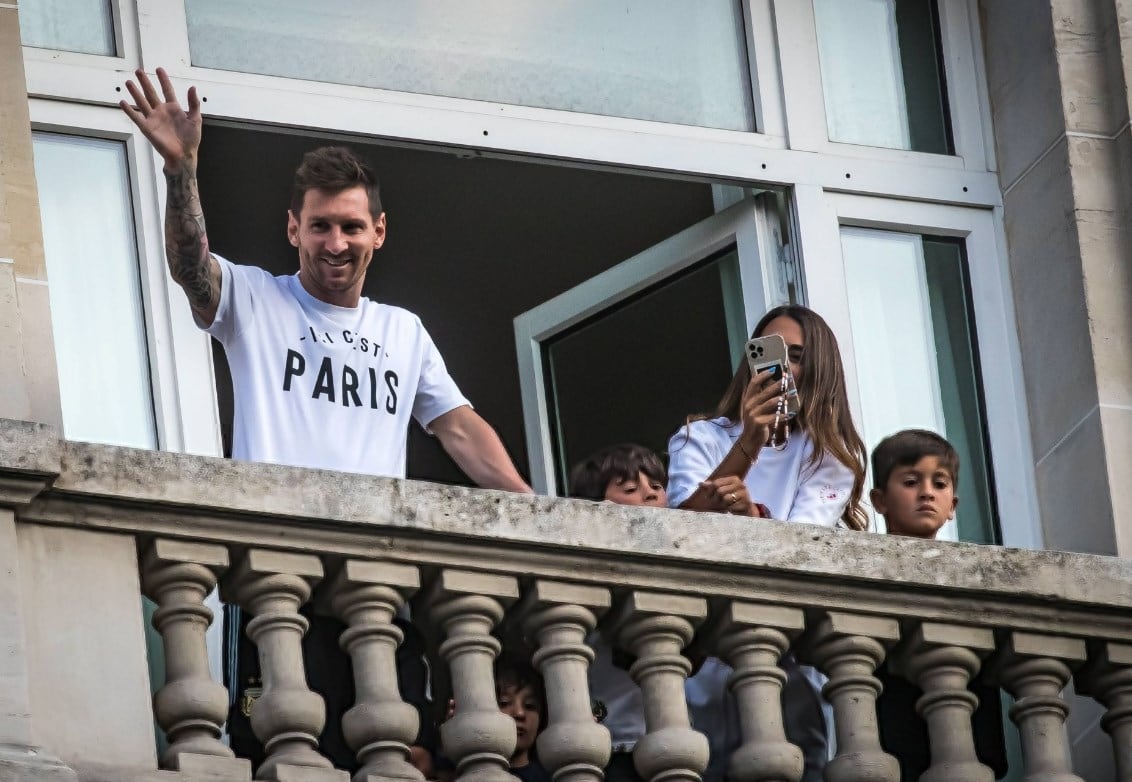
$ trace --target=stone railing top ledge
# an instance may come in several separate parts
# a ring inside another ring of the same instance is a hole
[[[63,441],[51,429],[0,419],[0,475],[58,469],[51,496],[118,504],[177,507],[199,513],[261,517],[298,526],[311,521],[385,532],[427,532],[478,540],[495,545],[506,544],[615,557],[649,557],[723,567],[759,568],[858,581],[899,582],[908,587],[944,588],[1032,600],[1046,600],[1109,608],[1132,608],[1132,560],[1050,551],[1032,551],[940,542],[928,542],[753,519],[476,490],[418,482]]]
[[[8,473],[34,474],[41,476],[55,476],[61,472],[62,449],[58,431],[53,427],[44,424],[0,418],[0,475]]]

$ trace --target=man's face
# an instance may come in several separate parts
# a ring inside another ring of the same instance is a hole
[[[344,307],[357,307],[367,270],[375,250],[382,246],[386,232],[386,218],[383,212],[375,222],[370,214],[368,196],[362,185],[336,192],[313,189],[305,193],[300,215],[288,212],[288,240],[298,249],[300,266],[299,278],[307,292],[323,302]]]

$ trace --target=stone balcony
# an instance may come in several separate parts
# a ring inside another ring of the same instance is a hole
[[[349,625],[342,642],[354,661],[358,697],[346,734],[362,765],[354,781],[419,778],[404,760],[416,719],[396,695],[392,617],[405,600],[430,639],[459,706],[443,737],[463,780],[505,780],[514,731],[496,708],[492,683],[493,627],[517,622],[540,647],[535,659],[546,680],[550,727],[539,738],[539,755],[559,782],[597,781],[609,750],[607,733],[590,716],[584,639],[596,622],[637,658],[632,670],[644,693],[650,738],[638,745],[636,761],[652,780],[696,780],[705,760],[701,738],[690,729],[681,685],[689,667],[680,652],[689,642],[731,664],[744,744],[732,757],[731,776],[741,782],[796,779],[800,761],[782,731],[779,658],[789,649],[827,673],[839,744],[827,780],[898,780],[898,772],[877,741],[875,668],[882,661],[923,688],[933,766],[925,780],[992,780],[974,758],[967,680],[978,675],[1013,694],[1027,782],[1073,781],[1063,726],[1069,706],[1060,693],[1070,681],[1104,705],[1121,782],[1132,781],[1132,562],[1111,558],[916,541],[757,520],[544,498],[69,442],[40,425],[0,420],[0,779],[126,782],[249,780],[252,770],[219,740],[227,703],[225,690],[209,673],[204,631],[212,617],[203,600],[218,583],[223,597],[257,616],[250,629],[260,653],[265,688],[253,726],[269,752],[258,777],[283,781],[347,780],[314,750],[323,707],[303,678],[300,607],[309,600]],[[164,641],[164,683],[152,700],[140,595],[157,603],[154,624]],[[157,757],[154,721],[168,735],[169,748]]]

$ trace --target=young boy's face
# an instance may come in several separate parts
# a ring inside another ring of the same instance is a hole
[[[513,759],[525,759],[537,736],[539,725],[539,716],[542,706],[541,700],[530,687],[517,688],[513,686],[503,686],[498,697],[498,704],[501,711],[515,720],[517,739]]]
[[[619,504],[644,506],[667,507],[667,494],[663,483],[649,477],[642,470],[635,479],[612,480],[606,487],[604,499]]]
[[[945,522],[953,518],[958,499],[955,494],[953,477],[937,456],[925,456],[913,465],[899,465],[893,469],[884,488],[871,490],[870,499],[877,512],[884,516],[888,533],[928,539],[933,539]]]

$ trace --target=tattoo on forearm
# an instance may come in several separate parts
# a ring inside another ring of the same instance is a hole
[[[192,307],[199,310],[207,309],[213,302],[216,296],[212,279],[210,257],[203,212],[200,201],[195,168],[186,168],[171,173],[167,172],[166,237],[166,251],[171,276],[184,290]]]

